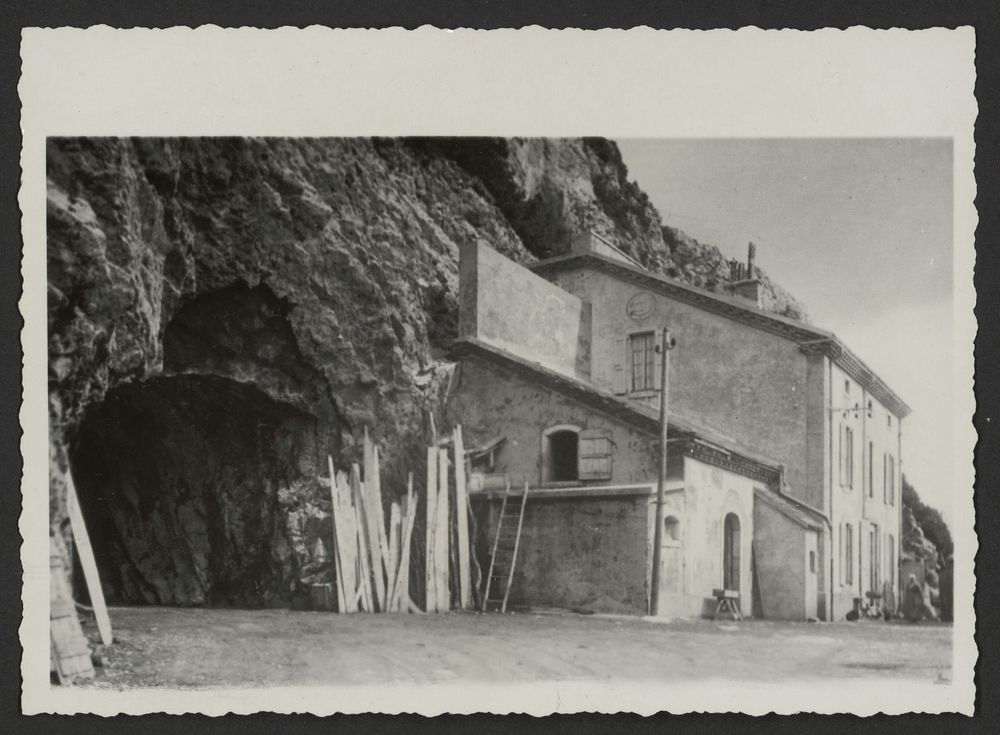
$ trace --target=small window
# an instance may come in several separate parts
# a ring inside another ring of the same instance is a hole
[[[655,366],[656,362],[655,343],[655,336],[653,332],[630,335],[629,339],[630,391],[653,390],[656,386]]]
[[[669,545],[678,545],[680,542],[680,520],[675,516],[669,516],[665,518],[663,538],[665,543]]]
[[[888,413],[887,418],[887,426],[890,427],[892,426],[892,415]]]
[[[873,491],[874,479],[873,469],[874,465],[874,453],[873,442],[868,442],[868,455],[867,459],[868,467],[868,487],[869,495],[871,495]]]
[[[844,390],[845,394],[849,394],[851,389],[851,387],[850,380],[845,380],[844,383]]]
[[[816,552],[811,550],[809,552],[809,568],[811,573],[816,573]]]

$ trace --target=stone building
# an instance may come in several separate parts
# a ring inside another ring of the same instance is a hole
[[[448,396],[449,419],[464,426],[473,452],[473,492],[488,547],[505,486],[530,489],[511,601],[516,603],[644,614],[647,608],[652,566],[658,455],[659,333],[668,326],[679,345],[671,352],[667,506],[661,553],[661,614],[691,617],[708,611],[714,588],[738,590],[743,613],[776,619],[841,618],[870,592],[881,595],[898,587],[900,424],[909,408],[833,334],[759,309],[760,284],[752,261],[734,270],[731,296],[722,296],[650,273],[620,251],[590,234],[576,241],[570,253],[521,267],[483,245],[465,245],[461,252],[459,337],[453,349],[459,362]]]

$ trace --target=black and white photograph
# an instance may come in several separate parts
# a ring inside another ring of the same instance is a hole
[[[31,437],[47,456],[47,501],[35,503],[24,554],[50,552],[25,565],[25,620],[29,620],[29,577],[37,579],[33,626],[49,643],[24,647],[25,687],[39,711],[352,711],[422,711],[496,711],[579,709],[677,711],[676,692],[694,692],[687,707],[725,711],[963,711],[971,706],[973,559],[971,427],[971,243],[968,145],[932,126],[905,134],[716,127],[707,135],[586,123],[582,135],[464,132],[464,127],[364,134],[347,125],[323,130],[163,129],[106,124],[50,125],[35,136],[37,179],[26,179],[21,201],[32,200],[37,271],[25,256],[25,304],[45,309],[26,318],[25,371],[39,381]],[[962,30],[943,33],[943,57],[961,60]],[[640,684],[644,704],[620,692]]]

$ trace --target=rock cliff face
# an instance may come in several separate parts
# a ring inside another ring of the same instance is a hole
[[[457,243],[478,239],[519,262],[559,253],[582,231],[595,231],[654,270],[717,290],[725,264],[719,252],[664,226],[645,194],[629,181],[616,144],[603,140],[425,139],[54,139],[48,145],[48,233],[51,507],[54,526],[64,522],[65,477],[70,465],[93,536],[108,595],[113,601],[173,604],[290,605],[304,598],[306,582],[330,579],[325,554],[328,502],[315,477],[325,475],[328,452],[342,466],[358,458],[361,432],[367,427],[385,451],[384,487],[402,488],[406,469],[418,466],[429,413],[435,411],[451,370],[445,351],[457,328]],[[787,295],[771,286],[769,307],[783,313],[801,313]]]

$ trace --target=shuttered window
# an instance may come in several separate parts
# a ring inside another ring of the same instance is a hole
[[[894,535],[889,534],[888,539],[888,567],[887,572],[888,576],[887,580],[891,586],[895,589],[895,573],[897,561],[896,556],[895,539]]]
[[[885,457],[884,502],[890,505],[894,505],[895,501],[895,464],[893,455],[886,454]]]
[[[853,585],[853,579],[854,556],[853,551],[853,527],[850,523],[844,525],[844,532],[845,540],[844,547],[845,569],[845,579],[847,585]]]
[[[655,338],[653,331],[630,335],[629,340],[630,390],[635,391],[650,390],[656,387],[655,369],[656,365]]]
[[[580,480],[610,480],[612,476],[612,460],[613,446],[609,431],[600,429],[586,429],[579,434],[578,476]]]

